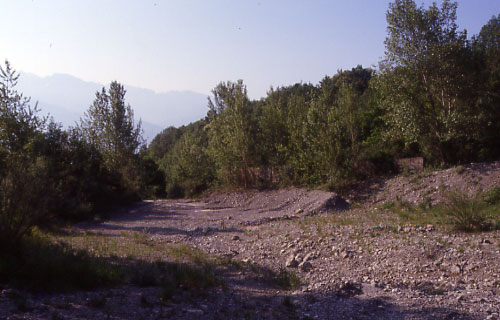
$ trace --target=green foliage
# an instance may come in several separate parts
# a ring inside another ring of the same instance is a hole
[[[252,107],[250,101],[247,96],[247,91],[242,79],[235,83],[229,82],[222,82],[212,91],[213,95],[213,99],[209,99],[208,107],[209,107],[208,117],[209,153],[214,160],[218,173],[219,178],[224,182],[228,184],[240,184],[246,186],[250,185],[249,170],[253,163],[253,148],[255,140],[255,125],[252,121]]]
[[[389,125],[391,138],[400,139],[407,145],[417,143],[421,151],[431,163],[451,163],[472,159],[477,153],[478,142],[485,127],[486,117],[481,106],[480,94],[484,81],[483,72],[484,66],[481,57],[475,54],[465,32],[459,32],[456,23],[456,3],[444,1],[439,9],[436,4],[426,9],[417,6],[413,0],[398,0],[390,4],[387,15],[388,27],[388,36],[385,42],[387,55],[381,63],[381,74],[377,88],[383,93],[381,102],[387,112],[386,120]]]
[[[104,87],[101,92],[97,92],[95,100],[86,113],[78,128],[82,136],[90,145],[94,146],[104,155],[110,166],[119,165],[136,153],[143,142],[141,135],[141,122],[136,126],[134,122],[133,111],[130,105],[125,105],[125,96],[126,92],[121,84],[115,81],[110,84],[109,92]]]
[[[167,196],[173,198],[198,195],[209,187],[213,182],[215,178],[215,165],[208,153],[208,135],[205,129],[207,123],[204,119],[186,126],[177,129],[171,128],[166,129],[154,139],[148,149],[148,153],[154,156],[156,150],[165,150],[165,153],[159,158],[155,159],[164,174],[164,182]]]
[[[62,130],[60,125],[51,120],[39,117],[37,107],[31,107],[29,98],[24,98],[15,88],[19,77],[7,61],[4,67],[0,69],[0,243],[2,247],[18,248],[24,236],[28,236],[34,226],[48,226],[61,221],[87,219],[118,205],[122,205],[141,197],[161,195],[164,179],[156,164],[152,161],[138,155],[136,151],[140,143],[139,126],[134,128],[132,112],[129,106],[125,108],[123,100],[124,89],[116,83],[112,84],[109,96],[104,90],[97,98],[87,122],[77,129]]]
[[[132,276],[131,281],[133,284],[145,287],[152,286],[161,286],[163,289],[162,300],[167,301],[171,300],[179,291],[187,291],[193,295],[197,295],[201,294],[207,289],[220,284],[220,282],[217,278],[214,271],[210,265],[196,266],[184,263],[178,263],[157,261],[153,263],[139,262],[133,266],[131,272]]]
[[[18,76],[7,61],[4,68],[0,67],[0,163],[0,244],[7,246],[17,243],[35,225],[47,217],[50,212],[50,197],[46,197],[47,192],[50,196],[52,185],[49,174],[48,162],[41,152],[40,145],[43,141],[42,131],[45,126],[46,120],[37,116],[38,108],[29,106],[30,101],[15,90]]]
[[[483,197],[484,202],[490,205],[499,205],[500,203],[500,187],[495,187],[490,190],[490,191],[486,193]]]
[[[136,200],[142,197],[158,197],[164,194],[162,175],[157,165],[145,157],[139,156],[138,151],[143,143],[141,125],[141,120],[136,126],[131,106],[125,104],[125,91],[123,86],[116,81],[111,83],[108,92],[104,87],[101,92],[97,92],[95,100],[81,120],[76,130],[80,140],[84,141],[101,157],[106,169],[113,177],[112,182],[128,200]]]
[[[497,159],[499,152],[500,112],[498,108],[500,101],[499,18],[493,17],[483,28],[478,36],[469,40],[465,31],[460,31],[456,23],[457,3],[447,0],[439,6],[434,4],[427,8],[418,5],[412,0],[394,0],[387,11],[388,33],[385,43],[387,52],[377,72],[359,66],[347,71],[340,71],[332,77],[327,76],[317,85],[299,83],[286,87],[270,88],[266,98],[256,101],[249,101],[243,81],[220,83],[213,91],[213,99],[209,100],[206,130],[185,137],[184,129],[169,128],[151,144],[149,152],[165,171],[169,194],[188,195],[200,185],[202,189],[216,183],[248,187],[273,184],[288,185],[324,186],[337,191],[359,179],[395,172],[395,157],[423,156],[428,166],[441,167],[462,162]],[[217,171],[216,177],[211,170],[201,179],[197,178],[203,171],[196,170],[202,163]],[[203,136],[208,133],[208,148],[204,149]],[[266,175],[264,184],[257,183],[263,171]]]

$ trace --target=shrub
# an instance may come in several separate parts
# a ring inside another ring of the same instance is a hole
[[[466,193],[459,191],[451,191],[445,195],[444,214],[452,218],[452,221],[456,229],[469,232],[476,230],[481,230],[485,228],[488,217],[484,209],[484,205],[479,201],[478,197],[469,197]]]

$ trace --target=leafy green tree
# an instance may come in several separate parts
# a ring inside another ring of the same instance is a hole
[[[388,34],[386,41],[386,58],[381,63],[382,80],[378,89],[384,92],[382,102],[387,111],[387,120],[394,138],[401,137],[407,145],[415,143],[419,145],[421,150],[431,162],[442,163],[457,161],[457,154],[468,152],[461,147],[470,145],[477,135],[480,124],[475,97],[472,93],[476,92],[474,85],[478,82],[477,75],[478,63],[475,59],[465,32],[459,32],[456,23],[456,12],[457,4],[448,0],[444,0],[440,9],[435,3],[427,9],[417,6],[413,0],[397,0],[390,4],[387,14]]]
[[[252,133],[255,125],[252,122],[252,107],[247,95],[246,87],[241,79],[237,83],[229,82],[222,82],[212,91],[213,95],[213,99],[209,99],[208,123],[207,127],[209,131],[209,151],[210,155],[214,160],[218,169],[219,176],[225,183],[232,184],[241,184],[245,186],[249,186],[249,170],[253,163],[252,151],[255,135]]]
[[[275,88],[270,89],[262,107],[262,111],[258,121],[259,125],[260,141],[259,147],[264,156],[261,163],[266,166],[270,166],[273,170],[277,169],[283,184],[287,184],[291,183],[300,184],[303,178],[310,169],[310,154],[307,150],[307,138],[305,135],[305,122],[310,104],[316,96],[318,92],[318,88],[310,84],[305,84],[299,83],[292,86]]]
[[[364,94],[368,87],[372,71],[359,66],[349,71],[342,71],[332,77],[325,77],[321,82],[321,93],[311,105],[308,112],[306,136],[308,141],[313,171],[309,174],[314,178],[316,184],[327,184],[332,188],[336,188],[355,178],[354,164],[360,159],[362,142],[368,133],[363,132],[363,117],[365,117],[367,106]]]
[[[500,46],[500,13],[497,17],[493,16],[482,28],[478,36],[475,38],[473,43],[476,55],[484,59],[484,65],[481,69],[485,80],[485,85],[479,93],[478,103],[482,106],[480,115],[483,120],[483,130],[479,138],[480,148],[478,156],[478,160],[485,160],[496,159],[500,153],[500,146],[498,142],[500,138]]]
[[[202,135],[190,132],[186,132],[180,139],[175,146],[173,151],[169,156],[169,160],[170,164],[168,168],[169,175],[168,188],[171,192],[171,196],[190,196],[197,195],[209,187],[215,176],[215,166],[207,152],[207,143]]]
[[[141,125],[141,121],[136,125],[134,121],[134,115],[131,106],[125,104],[125,97],[126,91],[122,85],[115,81],[110,84],[109,92],[104,87],[101,92],[96,92],[96,97],[93,103],[85,114],[78,127],[83,137],[92,145],[93,145],[104,155],[111,167],[124,162],[138,152],[139,147],[143,144]]]
[[[32,107],[28,98],[23,97],[15,88],[19,76],[11,67],[9,63],[5,61],[5,67],[0,67],[0,244],[5,245],[17,242],[37,224],[45,220],[50,214],[50,207],[52,186],[49,175],[47,160],[41,155],[40,145],[43,140],[42,131],[45,127],[46,119],[38,117],[38,107]]]
[[[180,139],[184,132],[183,127],[177,128],[170,126],[155,136],[148,147],[148,153],[153,159],[158,160],[162,158],[165,154],[169,153],[174,146],[176,142]]]

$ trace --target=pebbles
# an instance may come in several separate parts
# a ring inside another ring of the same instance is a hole
[[[51,318],[54,309],[60,318],[135,318],[152,319],[161,318],[182,319],[278,319],[295,318],[328,319],[338,315],[346,319],[442,319],[444,310],[455,318],[476,319],[496,318],[500,311],[500,251],[498,245],[500,232],[477,234],[450,234],[433,225],[398,225],[389,213],[377,212],[376,221],[370,221],[365,209],[329,215],[321,214],[307,218],[307,210],[298,217],[286,216],[297,209],[307,208],[307,202],[296,205],[287,202],[286,212],[272,211],[273,219],[268,211],[248,211],[231,208],[221,208],[199,213],[206,207],[200,202],[191,202],[189,207],[181,201],[155,201],[155,213],[165,212],[165,220],[123,222],[119,220],[109,222],[114,228],[94,227],[96,231],[112,235],[134,228],[140,229],[147,223],[156,223],[147,230],[154,234],[148,244],[178,244],[199,249],[223,264],[216,266],[217,276],[225,285],[208,289],[206,295],[184,298],[181,292],[177,300],[166,303],[159,300],[164,288],[142,288],[126,286],[118,289],[105,289],[98,293],[81,293],[46,296],[29,296],[25,299],[32,309],[23,313],[15,310],[16,296],[25,294],[2,286],[0,293],[0,319],[7,318],[14,312],[21,318]],[[106,304],[104,309],[92,308],[78,301],[85,301],[88,295],[106,296]],[[300,280],[300,286],[287,290],[277,284],[276,278],[281,282]],[[246,226],[245,221],[259,221],[263,224]],[[167,212],[177,212],[175,219],[169,218]]]

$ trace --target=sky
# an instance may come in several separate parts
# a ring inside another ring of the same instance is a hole
[[[207,94],[221,81],[244,79],[250,98],[257,99],[265,96],[269,88],[303,82],[317,83],[326,75],[332,75],[341,69],[350,69],[360,64],[366,67],[376,66],[383,55],[386,32],[385,16],[389,0],[134,0],[0,0],[0,60],[8,59],[16,70],[46,76],[58,73],[70,74],[83,80],[107,84],[114,80],[128,85],[151,89],[160,92],[187,90]],[[477,34],[482,26],[494,15],[500,14],[500,0],[458,0],[458,24],[461,29],[467,29],[469,35]],[[430,5],[431,1],[415,1],[419,4]]]

